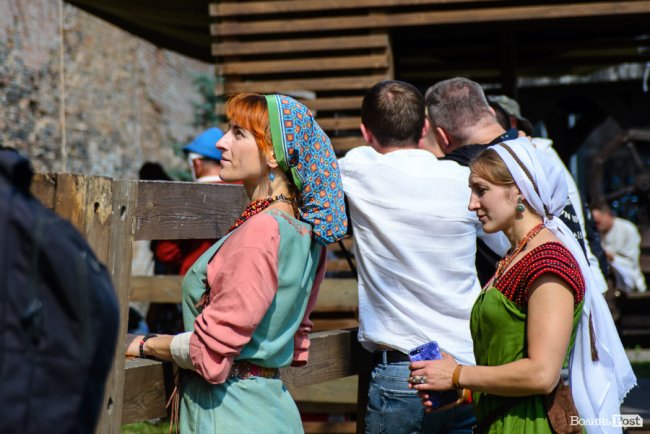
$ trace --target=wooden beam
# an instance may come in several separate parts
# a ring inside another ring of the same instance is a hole
[[[332,111],[355,110],[360,110],[363,98],[363,96],[352,96],[350,97],[319,98],[312,100],[299,100],[305,105],[313,111],[317,112],[320,111]]]
[[[298,368],[293,367],[281,368],[282,378],[288,388],[292,389],[355,375],[358,369],[358,353],[360,348],[356,338],[357,330],[338,330],[314,333],[310,335],[311,344],[309,352],[309,361],[306,366]],[[165,395],[164,389],[160,384],[163,366],[161,362],[149,360],[130,360],[125,363],[124,378],[133,378],[134,382],[124,381],[123,395],[121,400],[123,404],[120,415],[124,415],[127,419],[125,423],[144,420],[153,414],[158,415],[165,414],[164,399]],[[155,390],[142,396],[147,387],[153,387]]]
[[[324,434],[337,434],[356,433],[356,422],[352,421],[353,422],[347,422],[303,422],[303,427],[305,434],[315,434],[319,433]]]
[[[183,276],[177,275],[160,275],[156,276],[131,276],[130,281],[130,301],[141,302],[168,303],[180,303],[182,298],[181,293],[181,287]]]
[[[380,48],[388,46],[389,43],[387,34],[375,34],[371,35],[336,37],[312,38],[248,42],[230,41],[224,41],[212,45],[212,54],[215,56],[235,56],[286,53],[310,52],[321,51],[338,51],[358,49]]]
[[[374,8],[383,8],[399,6],[430,5],[445,5],[459,3],[479,3],[489,1],[495,2],[499,0],[376,0],[357,0],[353,1],[345,0],[287,0],[283,1],[261,1],[239,2],[223,2],[210,4],[209,10],[211,16],[219,18],[224,17],[271,14],[279,14],[314,11],[333,11],[347,9]]]
[[[110,246],[109,255],[106,265],[111,275],[120,305],[120,322],[112,368],[106,383],[104,399],[96,431],[97,434],[119,433],[122,424],[124,380],[125,376],[125,367],[124,346],[128,323],[129,277],[131,273],[131,268],[133,237],[133,214],[135,207],[137,192],[137,181],[114,181],[112,183],[112,210],[110,224]]]
[[[325,91],[334,90],[364,90],[368,89],[378,82],[389,78],[385,75],[381,74],[366,76],[352,76],[329,78],[297,79],[281,80],[251,81],[225,82],[225,93],[249,92],[264,93],[279,93],[300,90]]]
[[[56,174],[51,173],[47,174],[35,174],[32,181],[31,188],[31,193],[48,209],[52,210],[54,207],[56,184]]]
[[[352,130],[359,131],[361,121],[360,117],[323,117],[321,118],[317,117],[316,120],[321,127],[326,131],[343,130]]]
[[[358,374],[358,353],[360,348],[356,338],[357,330],[336,330],[332,331],[312,333],[310,339],[309,361],[306,366],[298,368],[294,367],[281,368],[282,379],[289,389],[320,383],[348,376]]]
[[[160,276],[131,276],[130,283],[130,301],[143,302],[170,303],[181,303],[181,287],[183,276],[172,275]],[[357,310],[358,304],[358,296],[357,283],[355,279],[344,279],[326,278],[321,285],[317,303],[313,312],[353,312]]]
[[[165,406],[166,402],[166,394],[164,368],[162,363],[147,359],[131,359],[125,361],[124,378],[125,385],[123,394],[122,421],[123,425],[151,419],[166,417],[167,413]]]
[[[377,55],[363,55],[307,58],[280,60],[246,61],[236,62],[224,62],[218,66],[219,74],[224,76],[233,75],[255,75],[277,73],[311,72],[326,71],[389,68],[389,60],[387,54],[379,54]]]
[[[355,137],[345,137],[339,138],[335,137],[331,138],[332,144],[335,151],[340,152],[344,152],[358,146],[363,146],[368,145],[362,137],[353,136]]]
[[[615,2],[574,3],[564,4],[521,6],[420,12],[374,14],[370,20],[368,15],[339,16],[337,17],[270,20],[238,22],[224,22],[211,25],[211,34],[218,37],[244,35],[288,33],[361,29],[380,29],[409,26],[426,26],[499,22],[533,21],[554,20],[574,18],[586,18],[608,16],[612,18],[627,15],[650,14],[650,1],[621,1]]]
[[[138,200],[135,213],[136,219],[134,236],[136,240],[193,239],[215,239],[224,235],[229,227],[240,214],[248,202],[242,185],[220,184],[205,184],[182,182],[148,181],[138,181]]]

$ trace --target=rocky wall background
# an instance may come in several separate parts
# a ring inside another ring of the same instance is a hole
[[[0,144],[17,148],[29,156],[38,172],[57,171],[135,179],[142,162],[157,161],[170,170],[185,168],[186,162],[174,153],[172,145],[186,143],[202,129],[193,126],[193,103],[200,102],[202,98],[193,82],[197,76],[214,74],[214,66],[161,49],[68,4],[64,4],[61,17],[58,2],[49,0],[1,0],[0,5]],[[65,102],[65,119],[61,121],[62,100]],[[63,75],[61,64],[63,54]]]

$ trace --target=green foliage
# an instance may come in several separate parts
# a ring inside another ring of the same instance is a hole
[[[155,422],[141,422],[122,426],[121,433],[124,434],[169,434],[169,418],[164,418],[166,419],[161,419]]]
[[[222,101],[222,97],[215,94],[215,89],[217,82],[217,78],[212,75],[201,74],[194,78],[194,84],[198,92],[202,96],[202,101],[193,103],[194,109],[194,121],[193,126],[203,129],[215,126],[219,121],[219,117],[216,112],[216,105]]]

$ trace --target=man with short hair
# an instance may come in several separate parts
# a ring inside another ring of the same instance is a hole
[[[490,106],[481,86],[477,83],[464,77],[456,77],[436,83],[428,89],[425,96],[427,118],[430,123],[430,132],[429,142],[435,155],[444,159],[454,161],[464,166],[468,166],[470,161],[488,146],[519,138],[520,132],[511,125],[501,125],[496,117],[494,108]],[[584,251],[596,276],[600,276],[599,283],[602,292],[606,292],[607,286],[597,261],[584,241],[584,233],[574,207],[567,197],[567,204],[560,217],[573,232]],[[482,285],[494,274],[499,256],[479,240],[476,266]]]
[[[189,144],[182,149],[188,157],[193,179],[197,182],[204,183],[221,183],[220,173],[221,169],[221,151],[215,147],[217,142],[224,134],[219,128],[214,127],[206,130],[199,135]]]
[[[409,368],[408,351],[432,340],[461,363],[474,364],[474,358],[469,326],[470,310],[480,290],[474,263],[477,233],[481,232],[480,224],[475,214],[468,210],[470,191],[468,185],[469,170],[450,161],[438,161],[433,154],[418,147],[418,143],[426,131],[423,96],[409,83],[389,80],[376,84],[363,99],[361,111],[361,132],[368,145],[352,149],[339,161],[344,189],[348,200],[359,276],[359,341],[366,350],[373,352],[374,364],[369,391],[366,424],[366,433],[388,432],[392,434],[454,432],[470,432],[475,419],[470,405],[426,415],[415,390],[408,388]]]

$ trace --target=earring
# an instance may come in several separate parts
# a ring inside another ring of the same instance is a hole
[[[521,197],[520,195],[517,199],[517,204],[515,208],[516,212],[521,213],[523,213],[525,210],[525,206]]]
[[[272,171],[271,171],[268,176],[271,182],[273,182],[276,176],[274,172]]]

